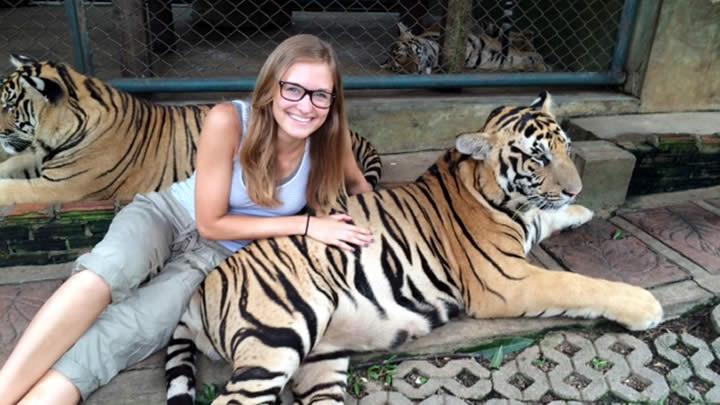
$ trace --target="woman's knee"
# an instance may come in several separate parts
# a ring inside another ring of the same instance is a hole
[[[66,285],[77,293],[91,300],[105,303],[106,305],[110,303],[111,299],[111,287],[100,275],[88,270],[84,270],[74,274],[66,281]]]

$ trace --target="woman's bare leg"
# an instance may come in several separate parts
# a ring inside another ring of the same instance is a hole
[[[17,405],[45,405],[49,404],[58,405],[75,405],[79,403],[81,399],[81,394],[71,381],[68,378],[51,368],[25,396]]]
[[[31,322],[7,360],[0,370],[0,405],[14,405],[22,398],[24,394],[40,380],[60,357],[79,339],[108,305],[111,299],[109,286],[101,277],[89,271],[82,271],[69,278],[48,300],[41,308]]]

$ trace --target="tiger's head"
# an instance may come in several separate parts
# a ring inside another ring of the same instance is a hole
[[[60,133],[69,122],[75,121],[71,114],[59,114],[58,111],[68,93],[55,64],[48,62],[41,63],[32,58],[13,54],[9,59],[16,69],[3,79],[0,91],[0,145],[7,154],[16,154],[24,151],[37,139],[38,129],[41,124],[48,129],[49,134]]]
[[[399,33],[398,39],[394,41],[390,48],[389,55],[386,61],[380,65],[381,68],[395,73],[408,74],[428,74],[432,73],[432,69],[437,62],[434,58],[437,58],[438,51],[437,44],[432,41],[438,40],[441,33],[433,28],[420,35],[416,36],[403,23],[398,23],[397,26]]]
[[[582,189],[582,182],[570,154],[571,141],[557,122],[551,110],[552,104],[551,96],[544,91],[529,107],[502,106],[492,111],[480,132],[460,134],[456,139],[456,151],[479,161],[472,176],[474,184],[470,185],[481,193],[486,200],[513,212],[525,212],[533,208],[544,209],[558,209],[572,202]]]

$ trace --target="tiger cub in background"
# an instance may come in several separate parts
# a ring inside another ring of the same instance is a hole
[[[353,353],[390,348],[424,335],[462,313],[477,318],[570,316],[610,318],[635,331],[652,327],[662,321],[663,309],[650,292],[638,287],[562,271],[545,270],[527,262],[526,253],[555,230],[582,225],[593,217],[592,211],[573,202],[583,186],[569,154],[570,140],[551,113],[551,97],[545,93],[529,107],[503,106],[491,112],[482,130],[457,136],[454,148],[447,151],[414,183],[349,197],[333,208],[349,214],[357,225],[372,229],[376,242],[350,253],[301,235],[254,241],[214,269],[193,296],[167,349],[168,405],[193,405],[195,392],[195,354],[198,349],[215,359],[227,360],[234,370],[214,405],[237,404],[275,404],[290,378],[296,404],[344,404],[349,358]]]
[[[464,68],[472,70],[495,71],[521,71],[546,72],[551,70],[550,66],[545,63],[543,57],[536,51],[529,38],[522,33],[512,32],[508,33],[509,45],[504,46],[499,28],[491,24],[485,24],[478,34],[469,33],[466,43]],[[436,25],[419,35],[413,35],[404,24],[398,22],[399,38],[391,45],[389,59],[382,64],[381,68],[397,73],[414,74],[430,74],[438,71],[440,62],[440,46],[441,28]]]

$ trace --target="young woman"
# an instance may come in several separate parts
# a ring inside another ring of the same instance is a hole
[[[343,214],[320,217],[295,215],[305,205],[315,209],[335,200],[344,187],[351,195],[371,190],[356,164],[351,151],[343,101],[342,83],[335,53],[327,43],[309,34],[288,38],[274,50],[261,69],[250,106],[241,100],[215,106],[205,119],[199,142],[196,173],[189,179],[162,192],[141,195],[117,214],[103,240],[89,253],[78,258],[74,274],[49,298],[35,317],[0,371],[0,404],[76,404],[128,366],[165,347],[191,295],[209,270],[253,239],[302,234],[347,251],[373,242],[370,231],[350,224],[351,218]]]

